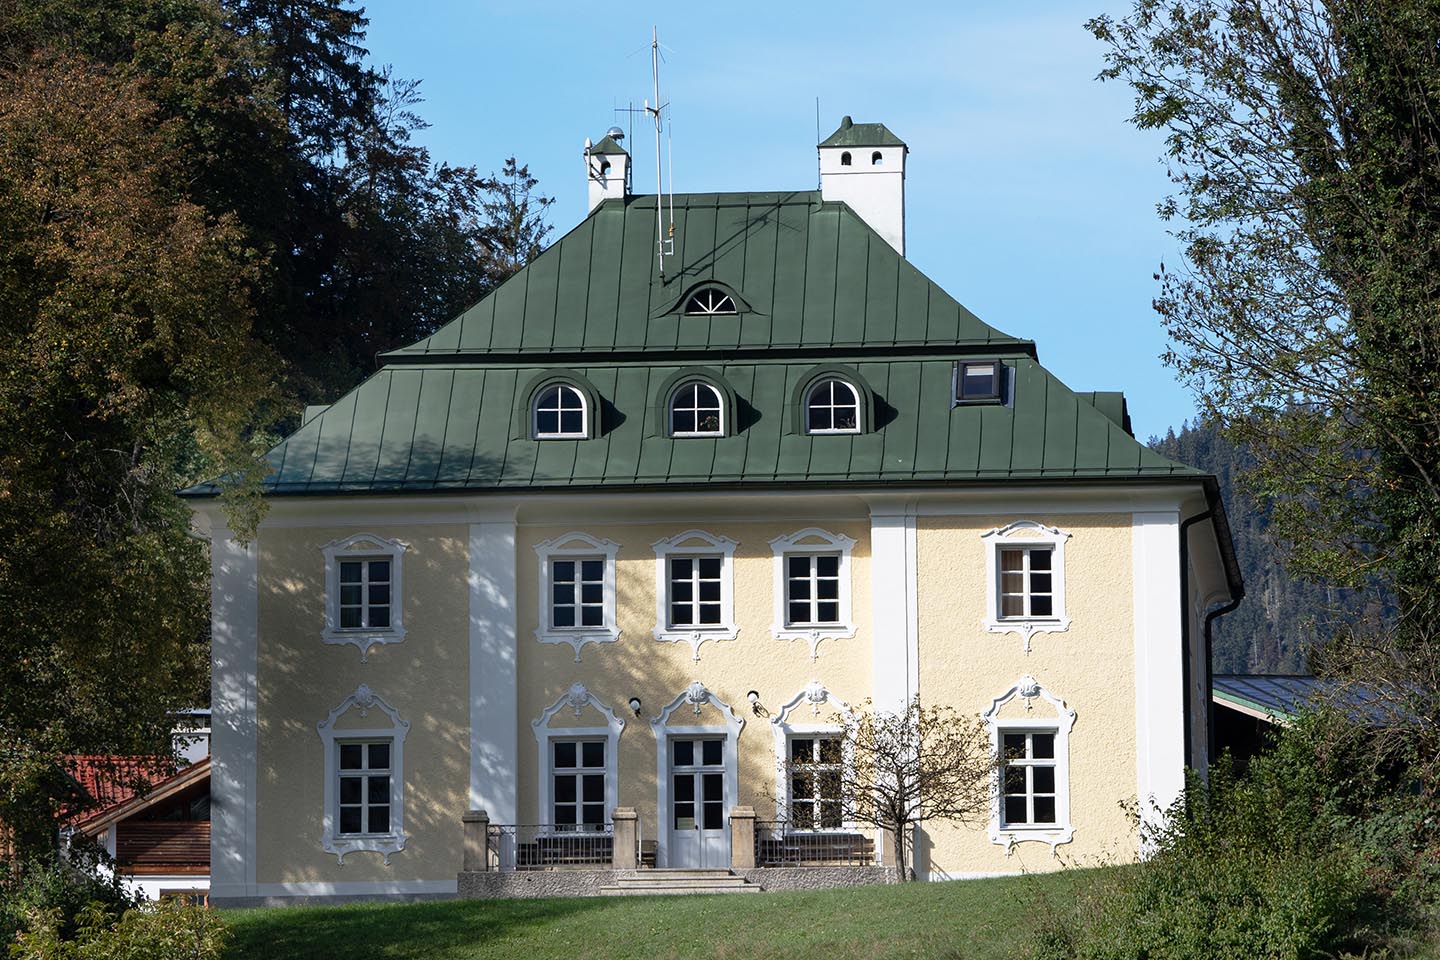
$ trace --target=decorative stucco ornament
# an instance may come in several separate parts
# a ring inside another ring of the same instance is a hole
[[[583,683],[577,682],[572,684],[565,696],[565,702],[572,710],[574,715],[577,719],[581,717],[582,711],[590,702],[591,698],[590,693]]]
[[[693,713],[698,717],[704,704],[709,702],[711,694],[701,681],[692,682],[686,689],[685,698],[693,707]]]

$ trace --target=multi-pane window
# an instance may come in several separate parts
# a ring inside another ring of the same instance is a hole
[[[957,401],[1000,400],[1003,365],[996,361],[975,361],[957,363],[955,382]]]
[[[1056,762],[1055,753],[1055,732],[1001,731],[1004,752],[1002,826],[1053,825],[1057,823]]]
[[[716,626],[722,624],[722,556],[673,556],[668,559],[668,587],[669,627]]]
[[[552,756],[552,819],[556,827],[569,830],[602,830],[605,822],[606,768],[606,740],[556,740],[551,742]]]
[[[339,835],[365,835],[388,834],[391,830],[392,786],[392,740],[356,742],[337,741],[339,789],[338,795]]]
[[[586,406],[584,397],[576,387],[566,384],[555,384],[542,391],[536,400],[534,411],[534,436],[541,439],[582,438],[586,436]]]
[[[786,577],[786,626],[834,625],[840,623],[840,571],[841,555],[837,553],[791,554],[785,557]]]
[[[339,621],[341,629],[388,629],[391,625],[392,591],[392,562],[388,559],[339,560]]]
[[[790,797],[790,826],[799,829],[839,829],[842,825],[841,782],[842,749],[839,736],[811,736],[790,739],[789,789]]]
[[[696,381],[682,384],[671,397],[671,435],[675,437],[702,437],[723,435],[723,402],[719,391],[710,384]]]
[[[550,560],[551,606],[551,627],[560,629],[569,628],[602,627],[605,622],[604,600],[605,560],[599,557],[554,559]]]
[[[708,287],[694,293],[687,302],[685,309],[686,315],[705,315],[732,314],[736,313],[736,308],[733,298],[720,289]]]
[[[857,389],[852,385],[840,379],[827,379],[818,383],[809,391],[806,401],[806,429],[809,434],[856,433],[860,431],[860,404]]]
[[[1001,618],[1045,618],[1054,616],[1054,577],[1053,568],[1054,548],[1050,546],[1031,546],[1027,547],[1007,547],[999,549],[999,594]]]

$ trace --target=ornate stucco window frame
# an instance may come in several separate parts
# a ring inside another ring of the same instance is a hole
[[[324,750],[324,781],[321,843],[324,850],[335,855],[342,866],[347,855],[358,852],[372,852],[381,854],[387,867],[393,854],[405,849],[408,837],[403,828],[405,791],[404,766],[404,744],[410,725],[392,706],[363,683],[330,712],[327,717],[316,725]],[[337,786],[340,772],[337,741],[391,741],[391,807],[390,830],[382,834],[340,834],[339,829]],[[360,711],[361,718],[367,718],[372,710],[378,710],[388,718],[391,726],[360,729],[335,729],[335,722],[353,708]]]
[[[320,636],[324,643],[333,645],[354,644],[360,652],[362,662],[368,662],[368,654],[374,647],[403,641],[406,635],[404,624],[403,556],[410,546],[405,542],[368,533],[358,533],[349,537],[332,541],[322,546],[325,568],[325,622]],[[391,585],[390,626],[386,628],[345,628],[340,626],[340,562],[353,560],[389,560],[391,565]]]
[[[980,536],[984,545],[987,586],[986,597],[986,614],[983,625],[987,632],[1001,634],[1016,634],[1023,638],[1025,652],[1030,653],[1032,638],[1038,634],[1066,632],[1072,622],[1067,612],[1065,587],[1066,577],[1065,554],[1066,543],[1072,536],[1069,532],[1031,520],[1020,520],[988,531]],[[1050,548],[1052,555],[1052,614],[1048,616],[1001,617],[1000,612],[1000,550],[1013,547],[1024,548],[1031,547]]]
[[[739,631],[734,614],[734,554],[739,542],[722,536],[716,536],[697,529],[691,529],[671,537],[659,540],[652,544],[656,557],[656,624],[651,633],[657,642],[688,642],[692,646],[693,660],[700,660],[700,648],[706,640],[721,641],[735,640]],[[721,557],[721,623],[701,626],[671,626],[669,619],[670,594],[669,560],[674,557],[695,556],[711,556],[718,553]]]
[[[621,545],[608,539],[597,539],[581,532],[572,532],[536,544],[534,548],[538,558],[538,618],[535,636],[541,643],[556,644],[565,643],[573,646],[575,662],[580,662],[582,647],[588,643],[607,643],[617,641],[622,632],[618,625],[616,591],[616,559]],[[571,559],[578,560],[602,558],[604,565],[603,590],[603,624],[597,627],[555,627],[552,622],[552,561],[556,559]]]
[[[1032,676],[1026,675],[994,700],[981,717],[990,734],[991,746],[997,765],[991,781],[991,807],[988,833],[992,843],[1006,847],[1008,856],[1020,842],[1035,841],[1049,844],[1053,856],[1058,845],[1071,842],[1074,832],[1071,809],[1069,734],[1076,720],[1076,713]],[[1043,825],[1006,825],[1003,821],[1003,733],[1053,733],[1055,737],[1055,777],[1056,823]],[[1017,698],[1024,701],[1026,716],[1018,718],[1002,718],[998,715],[1004,706]],[[1049,716],[1031,716],[1037,698],[1054,712]]]
[[[819,643],[825,639],[852,639],[857,633],[853,615],[851,591],[851,559],[856,540],[842,534],[835,534],[816,527],[809,527],[788,535],[772,539],[774,587],[774,619],[772,633],[776,640],[793,641],[802,640],[808,642],[812,660],[817,660]],[[839,620],[836,624],[788,625],[788,609],[786,557],[794,555],[836,554],[840,554],[839,571]]]
[[[846,727],[855,714],[849,705],[835,698],[819,679],[810,683],[785,704],[770,721],[775,744],[776,768],[776,821],[785,822],[789,830],[791,801],[790,782],[790,743],[792,739],[827,737],[840,737],[842,744],[841,764],[853,768],[854,751],[850,740],[845,737]],[[859,825],[847,820],[840,827],[805,829],[806,833],[855,833]],[[828,718],[821,719],[821,708],[829,708]],[[809,719],[801,710],[808,707]]]
[[[536,719],[531,723],[539,754],[539,778],[537,822],[550,824],[552,813],[553,757],[552,742],[559,740],[604,740],[606,744],[605,768],[605,823],[610,822],[618,800],[618,742],[626,724],[624,719],[587,689],[584,684],[576,682]],[[570,709],[578,720],[586,707],[592,707],[606,719],[606,726],[568,727],[553,727],[550,722],[564,709]]]
[[[657,863],[668,866],[670,829],[662,825],[670,823],[670,755],[672,738],[680,738],[724,734],[722,758],[726,792],[724,809],[727,820],[738,799],[738,740],[746,721],[730,704],[720,699],[699,680],[695,680],[649,721],[656,744],[657,804],[660,825],[657,830]],[[711,705],[721,714],[722,724],[670,725],[670,719],[682,706],[689,707],[697,719],[705,705]]]

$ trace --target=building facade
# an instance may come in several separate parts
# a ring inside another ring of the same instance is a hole
[[[591,214],[512,279],[431,337],[384,356],[378,373],[307,421],[269,454],[268,514],[251,543],[233,536],[208,485],[189,491],[213,559],[212,895],[218,899],[453,893],[464,861],[464,814],[478,809],[532,853],[557,837],[609,833],[615,810],[634,811],[643,852],[661,867],[725,867],[736,858],[730,813],[750,807],[764,836],[857,832],[837,819],[829,778],[836,715],[866,702],[891,710],[917,695],[979,716],[1016,771],[997,783],[988,828],[928,825],[918,838],[916,872],[937,879],[1051,868],[1058,850],[1075,859],[1138,849],[1120,802],[1166,805],[1207,757],[1206,613],[1242,593],[1214,479],[1159,456],[1133,439],[1120,394],[1072,392],[1038,364],[1035,346],[984,324],[904,259],[904,144],[884,126],[846,121],[821,147],[821,191],[635,197],[628,189],[628,157],[614,137],[586,147]]]

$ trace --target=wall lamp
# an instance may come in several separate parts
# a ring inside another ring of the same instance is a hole
[[[631,697],[628,702],[628,704],[636,717],[640,717],[642,703],[641,699],[637,697]]]
[[[760,703],[760,695],[758,691],[754,690],[747,691],[747,699],[751,707],[753,715],[761,715],[764,709]]]

